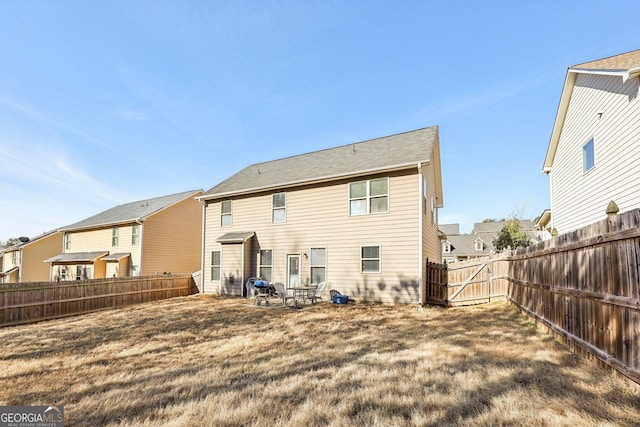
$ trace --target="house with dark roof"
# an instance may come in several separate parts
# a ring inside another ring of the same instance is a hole
[[[37,282],[46,282],[50,280],[49,266],[42,261],[58,253],[62,245],[62,234],[56,230],[53,230],[32,238],[22,238],[21,242],[0,251],[0,283]]]
[[[50,278],[54,281],[90,279],[98,278],[154,275],[168,273],[186,273],[199,270],[200,264],[202,217],[202,206],[195,198],[203,193],[202,189],[185,192],[119,205],[73,224],[61,228],[62,243],[58,253],[44,260],[50,267]]]
[[[243,295],[245,281],[251,277],[260,277],[271,282],[280,282],[289,287],[325,283],[329,289],[335,289],[360,300],[411,303],[420,303],[425,260],[441,258],[437,221],[438,209],[443,206],[438,126],[413,131],[252,165],[221,182],[198,198],[204,203],[204,244],[202,256],[203,288],[205,293]]]
[[[639,87],[640,69],[640,49],[622,54],[569,67],[566,76],[542,172],[549,175],[551,201],[550,222],[544,225],[547,229],[560,233],[568,232],[606,218],[607,207],[613,200],[621,212],[640,207],[640,143],[640,121],[639,117],[640,105]]]

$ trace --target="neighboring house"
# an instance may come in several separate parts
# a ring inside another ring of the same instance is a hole
[[[0,282],[6,283],[29,282],[46,282],[50,280],[50,267],[42,261],[58,253],[59,253],[62,243],[62,235],[57,229],[29,239],[24,238],[24,241],[5,249],[1,256],[6,260],[0,272]]]
[[[640,207],[640,99],[639,94],[640,50],[574,66],[568,69],[543,169],[550,179],[551,211],[551,230],[555,229],[559,234],[571,231],[606,218],[606,210],[610,201],[615,201],[621,212]]]
[[[490,222],[476,223],[471,234],[459,234],[459,224],[444,224],[440,225],[440,230],[446,235],[442,242],[442,263],[449,263],[467,260],[482,257],[496,253],[496,248],[494,242],[498,237],[505,224],[505,221],[494,221]],[[529,220],[520,220],[520,224],[521,230],[525,231],[533,243],[541,240],[533,222]]]
[[[202,205],[194,198],[202,194],[202,190],[195,190],[186,192],[120,205],[71,225],[62,228],[62,252],[46,260],[50,265],[50,280],[72,280],[132,276],[142,276],[169,273],[183,273],[197,271],[200,267],[200,259],[202,232]]]
[[[438,235],[437,212],[443,204],[438,126],[427,128],[249,166],[212,188],[199,198],[205,205],[204,248],[202,258],[204,292],[243,296],[246,279],[255,276],[290,287],[326,282],[328,289],[335,289],[358,300],[411,303],[419,303],[426,258],[440,260],[441,247]]]
[[[538,234],[538,240],[541,241],[552,239],[554,231],[551,225],[551,209],[545,209],[541,215],[536,219],[535,224],[536,229]]]

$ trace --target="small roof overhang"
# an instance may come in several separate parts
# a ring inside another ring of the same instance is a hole
[[[50,263],[71,263],[75,262],[80,263],[89,263],[94,262],[99,259],[109,254],[109,251],[99,251],[95,252],[66,253],[60,254],[46,260],[43,262]]]
[[[6,276],[10,275],[15,272],[19,270],[19,267],[15,267],[5,272],[0,272],[0,276]]]
[[[104,261],[115,261],[115,262],[119,261],[124,258],[130,257],[132,255],[129,253],[113,253],[101,259]]]
[[[243,243],[255,236],[255,232],[229,232],[217,238],[215,242],[222,243]]]

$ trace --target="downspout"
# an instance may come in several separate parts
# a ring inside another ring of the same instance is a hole
[[[136,223],[140,225],[140,234],[139,238],[140,244],[139,250],[140,252],[139,257],[138,276],[142,275],[143,254],[144,230],[144,225],[142,220],[140,219],[136,219]]]
[[[201,243],[201,272],[200,276],[201,278],[201,282],[202,294],[205,294],[205,272],[204,268],[205,260],[205,245],[206,215],[206,201],[202,201],[202,225],[201,230],[202,228]]]
[[[418,261],[419,265],[418,269],[419,273],[419,284],[418,288],[419,292],[418,299],[419,297],[419,305],[422,305],[423,297],[424,271],[423,256],[423,233],[424,207],[423,205],[424,201],[423,186],[424,179],[422,171],[422,163],[418,162],[417,166],[418,174],[418,185],[419,189],[418,194],[418,219],[419,217],[418,226],[418,249],[419,259]]]

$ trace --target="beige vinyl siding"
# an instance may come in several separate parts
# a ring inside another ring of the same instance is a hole
[[[112,235],[113,225],[106,228],[70,232],[66,232],[71,234],[71,248],[63,252],[67,253],[71,253],[101,251],[109,252],[109,254],[120,253],[131,253],[131,263],[139,266],[141,258],[141,248],[140,244],[135,246],[131,244],[132,228],[134,224],[124,224],[118,226],[118,246],[112,246]],[[94,278],[98,278],[111,277],[115,271],[115,267],[111,264],[117,264],[110,261],[103,266],[101,265],[94,274]],[[118,268],[118,276],[128,276],[129,272]]]
[[[190,273],[200,269],[200,261],[202,230],[202,206],[200,202],[190,197],[151,216],[144,223],[141,229],[142,255],[141,275],[163,274],[165,272],[176,273]]]
[[[418,302],[418,284],[420,279],[419,238],[419,216],[421,212],[417,169],[409,172],[375,176],[287,190],[286,217],[286,222],[271,224],[271,192],[233,199],[233,227],[220,228],[220,201],[211,203],[206,208],[205,275],[205,291],[210,292],[220,292],[219,284],[210,281],[210,253],[214,250],[221,250],[221,245],[214,240],[230,231],[256,232],[256,237],[251,255],[255,270],[259,248],[273,249],[273,281],[286,282],[286,254],[309,254],[310,248],[322,247],[327,249],[327,290],[335,288],[355,298],[373,301],[394,302]],[[365,179],[372,179],[389,176],[389,213],[349,216],[349,183]],[[360,248],[364,245],[379,245],[381,249],[381,273],[360,273]],[[310,259],[303,256],[301,260],[301,278],[303,285],[310,282]]]
[[[4,271],[8,271],[16,267],[20,267],[21,253],[20,248],[15,250],[5,252]]]
[[[640,206],[640,143],[640,103],[638,93],[638,78],[631,79],[623,84],[620,77],[585,74],[578,74],[560,137],[551,174],[551,187],[553,226],[561,233],[573,230],[604,218],[607,205],[613,199],[622,211],[626,211]],[[595,167],[586,173],[583,172],[582,146],[594,137]]]
[[[21,270],[21,282],[42,282],[50,280],[50,264],[43,261],[60,253],[62,246],[62,233],[57,232],[29,243],[22,248],[23,256]]]
[[[436,189],[436,182],[434,166],[430,164],[423,167],[423,176],[426,177],[428,186],[427,191],[427,201],[428,205],[426,215],[423,216],[422,227],[423,263],[427,258],[432,262],[439,262],[442,258],[442,247],[438,235],[438,203]],[[435,212],[435,220],[432,222],[431,201],[434,196],[434,202],[436,207]]]

